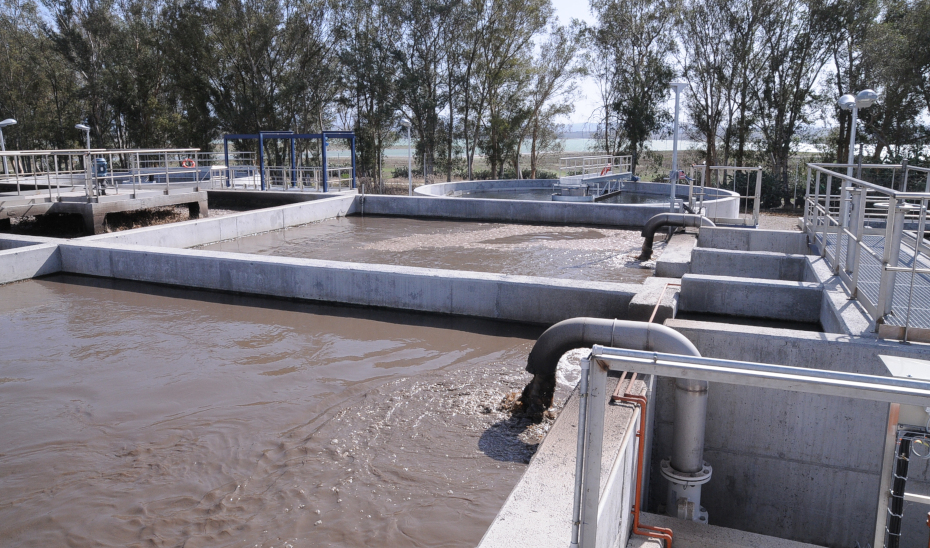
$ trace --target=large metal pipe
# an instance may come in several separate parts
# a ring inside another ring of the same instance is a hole
[[[574,318],[557,323],[545,331],[539,338],[530,353],[526,370],[535,376],[521,394],[521,403],[527,415],[538,421],[552,403],[557,365],[563,354],[569,350],[600,345],[637,350],[644,350],[683,355],[700,356],[699,352],[687,338],[668,327],[651,323],[593,318]],[[681,476],[701,473],[706,469],[703,457],[708,382],[686,379],[676,379],[676,406],[672,453],[670,462],[671,468]],[[693,513],[696,517],[700,511],[699,500],[700,490],[691,488],[698,496]],[[675,514],[675,509],[669,508],[670,513]]]
[[[702,226],[713,227],[717,226],[709,219],[701,215],[689,214],[661,213],[652,217],[647,221],[642,230],[641,235],[645,238],[641,253],[637,260],[646,261],[650,259],[652,255],[654,238],[656,231],[663,226],[689,227],[698,228]]]

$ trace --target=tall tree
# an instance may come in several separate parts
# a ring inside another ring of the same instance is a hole
[[[573,112],[574,107],[571,101],[576,89],[576,78],[584,72],[584,68],[575,62],[579,47],[580,26],[567,28],[554,23],[550,27],[549,34],[540,46],[531,68],[528,90],[525,96],[527,119],[518,132],[514,157],[514,164],[517,179],[522,178],[520,161],[523,142],[528,138],[530,142],[530,178],[535,178],[539,155],[544,146],[549,144],[556,120]]]
[[[590,34],[593,40],[593,56],[589,62],[594,67],[601,86],[603,119],[599,130],[608,154],[629,153],[633,155],[633,169],[635,173],[638,156],[645,151],[645,146],[651,135],[663,127],[671,117],[663,107],[674,72],[668,58],[677,50],[673,35],[669,30],[679,18],[680,0],[633,0],[626,2],[611,0],[591,0],[591,7],[598,20],[597,26],[591,29]]]
[[[751,88],[754,96],[758,128],[762,138],[762,148],[771,158],[776,177],[776,192],[787,201],[790,196],[788,164],[798,131],[810,120],[814,87],[828,58],[830,39],[829,30],[834,7],[824,0],[800,0],[774,1],[765,21],[759,26],[761,46],[766,53],[760,74],[753,80]]]

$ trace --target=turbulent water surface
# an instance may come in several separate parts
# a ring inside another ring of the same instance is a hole
[[[393,217],[352,216],[329,219],[306,225],[208,245],[203,249],[258,254],[356,262],[385,264],[545,277],[640,284],[653,273],[654,262],[642,263],[635,260],[641,249],[643,240],[638,231],[609,228],[442,221]],[[654,258],[660,257],[665,244],[658,241]]]
[[[540,329],[463,319],[307,305],[62,276],[0,286],[0,540],[6,546],[474,546],[526,466],[546,428],[511,418],[500,404],[526,383],[525,359]],[[561,394],[576,379],[561,377]]]

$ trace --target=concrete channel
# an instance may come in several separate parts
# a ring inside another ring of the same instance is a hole
[[[683,334],[707,357],[888,376],[879,354],[930,360],[930,346],[878,340],[867,314],[850,299],[819,256],[811,255],[803,232],[704,227],[674,236],[655,263],[655,275],[640,283],[621,283],[288,257],[190,249],[349,215],[597,227],[637,225],[638,219],[619,221],[611,204],[539,203],[445,197],[403,197],[346,195],[308,199],[217,218],[208,218],[71,240],[0,235],[0,284],[58,273],[281,300],[346,305],[545,326],[578,316],[659,321]],[[739,386],[710,385],[704,458],[714,466],[714,478],[704,486],[703,500],[713,529],[682,525],[674,546],[799,546],[802,542],[829,547],[871,543],[879,489],[882,445],[889,406],[838,397],[820,397]],[[566,546],[571,534],[571,498],[578,400],[572,396],[482,538],[480,546]],[[661,459],[668,457],[674,416],[673,379],[658,378],[635,387],[651,404],[644,412],[613,404],[606,406],[602,512],[621,519],[605,521],[605,546],[644,546],[646,541],[629,533],[629,514],[635,494],[635,431],[642,421],[649,436],[644,509],[663,513],[666,485],[658,471]],[[771,322],[819,324],[819,332],[741,325],[733,316]],[[925,519],[917,507],[905,514],[904,536],[913,539],[926,539]],[[922,462],[911,469],[912,488],[930,494],[930,468]],[[676,320],[679,313],[716,315],[721,321]],[[245,200],[249,193],[225,194],[217,190],[216,199]],[[643,518],[677,530],[675,520],[647,516]],[[264,192],[263,200],[295,200],[276,193]]]

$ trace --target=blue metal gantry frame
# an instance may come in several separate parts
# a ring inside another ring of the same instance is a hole
[[[350,142],[352,178],[351,188],[356,189],[356,162],[355,137],[354,132],[336,131],[325,131],[320,134],[299,134],[289,131],[262,131],[257,134],[224,134],[224,157],[227,168],[227,185],[231,185],[232,179],[229,164],[228,141],[238,139],[257,139],[259,143],[259,167],[262,190],[266,190],[266,185],[264,169],[264,139],[286,139],[290,141],[290,152],[292,185],[296,185],[297,174],[296,169],[295,140],[300,139],[317,139],[321,140],[322,162],[322,176],[323,192],[328,192],[327,152],[328,139],[346,139]]]

